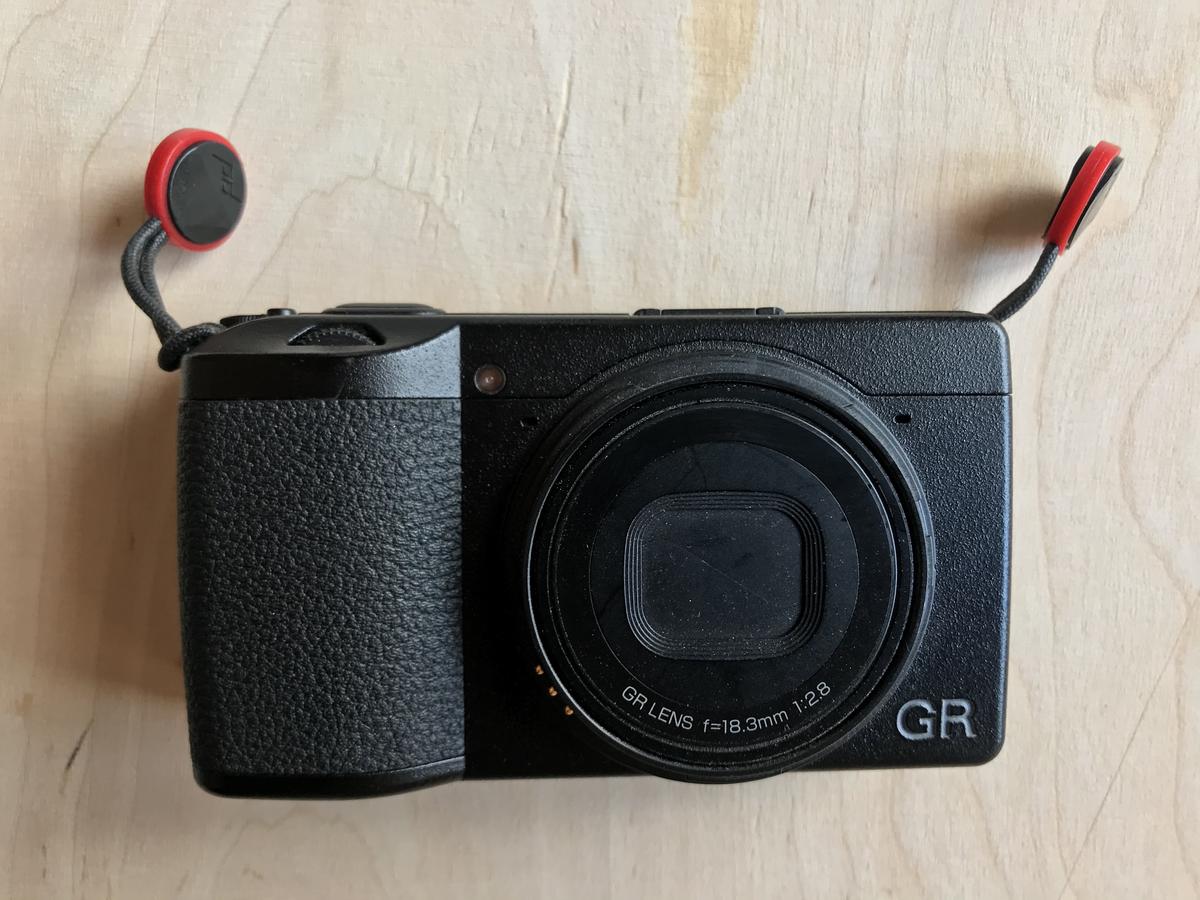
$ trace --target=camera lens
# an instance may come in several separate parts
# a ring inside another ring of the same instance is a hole
[[[903,667],[920,631],[927,589],[924,505],[903,453],[859,396],[822,370],[754,348],[694,348],[633,368],[593,389],[551,438],[529,491],[529,525],[524,558],[530,618],[536,642],[560,691],[602,746],[628,764],[660,775],[698,781],[730,781],[770,775],[805,763],[863,719]]]

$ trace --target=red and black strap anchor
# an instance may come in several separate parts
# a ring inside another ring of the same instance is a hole
[[[1123,162],[1118,145],[1102,141],[1086,149],[1076,162],[1058,205],[1043,235],[1045,246],[1037,264],[1028,278],[990,311],[989,315],[1000,321],[1006,320],[1023,307],[1041,286],[1057,258],[1070,246],[1081,231],[1094,217],[1106,196]]]
[[[229,237],[242,216],[246,193],[244,169],[237,153],[224,136],[198,129],[182,129],[167,136],[152,153],[144,181],[144,200],[149,219],[138,229],[125,248],[121,269],[127,291],[151,320],[162,345],[158,358],[159,366],[168,372],[178,368],[183,355],[223,328],[215,323],[204,323],[184,328],[166,311],[153,270],[157,255],[167,241],[189,251],[206,251],[218,247]]]

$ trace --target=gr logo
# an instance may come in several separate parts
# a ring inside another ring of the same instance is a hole
[[[896,714],[896,727],[902,737],[910,741],[922,741],[932,739],[936,733],[941,739],[960,738],[975,738],[975,732],[972,724],[973,706],[969,700],[962,698],[940,699],[940,707],[936,708],[930,701],[923,699],[912,699],[902,705]]]

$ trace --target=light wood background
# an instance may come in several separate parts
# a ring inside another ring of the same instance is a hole
[[[1193,896],[1200,892],[1200,244],[1200,7],[1195,3],[795,3],[788,0],[694,0],[687,2],[284,0],[6,0],[0,6],[0,645],[0,888],[13,897],[492,896],[496,897]],[[1105,210],[1011,330],[1015,371],[1015,536],[1009,741],[998,761],[979,769],[796,775],[737,787],[703,788],[650,779],[455,785],[407,796],[348,803],[237,802],[204,795],[190,777],[181,686],[174,538],[174,377],[156,370],[153,330],[123,294],[116,272],[120,247],[142,218],[139,179],[157,139],[186,124],[227,132],[248,162],[249,211],[231,244],[207,257],[165,252],[161,268],[168,304],[184,323],[284,304],[311,310],[344,301],[427,301],[455,310],[626,310],[645,305],[774,305],[807,310],[988,308],[1032,267],[1041,230],[1078,152],[1099,137],[1122,143],[1128,161]]]

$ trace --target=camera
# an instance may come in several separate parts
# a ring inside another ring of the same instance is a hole
[[[147,218],[122,253],[121,279],[160,337],[159,367],[184,374],[179,421],[179,545],[184,671],[192,759],[197,782],[214,793],[238,796],[349,797],[391,793],[457,779],[646,773],[700,783],[738,782],[799,769],[966,764],[987,762],[1003,745],[1009,599],[1012,418],[1006,320],[1028,302],[1101,205],[1123,163],[1119,146],[1101,140],[1080,155],[1043,236],[1044,246],[1032,273],[984,316],[965,312],[852,315],[785,314],[779,308],[639,310],[629,315],[451,315],[424,305],[349,304],[306,316],[285,307],[183,327],[166,310],[154,271],[165,244],[200,252],[223,244],[241,218],[247,190],[240,157],[224,136],[182,128],[157,145],[144,178]]]
[[[200,785],[222,795],[345,797],[395,792],[453,779],[647,773],[694,782],[735,782],[799,769],[982,763],[999,752],[1004,732],[1010,517],[1010,385],[1006,332],[992,317],[970,314],[784,315],[779,309],[659,310],[596,316],[450,315],[426,307],[350,305],[307,316],[283,309],[231,318],[184,357],[179,429],[180,561],[185,682],[194,769]]]

